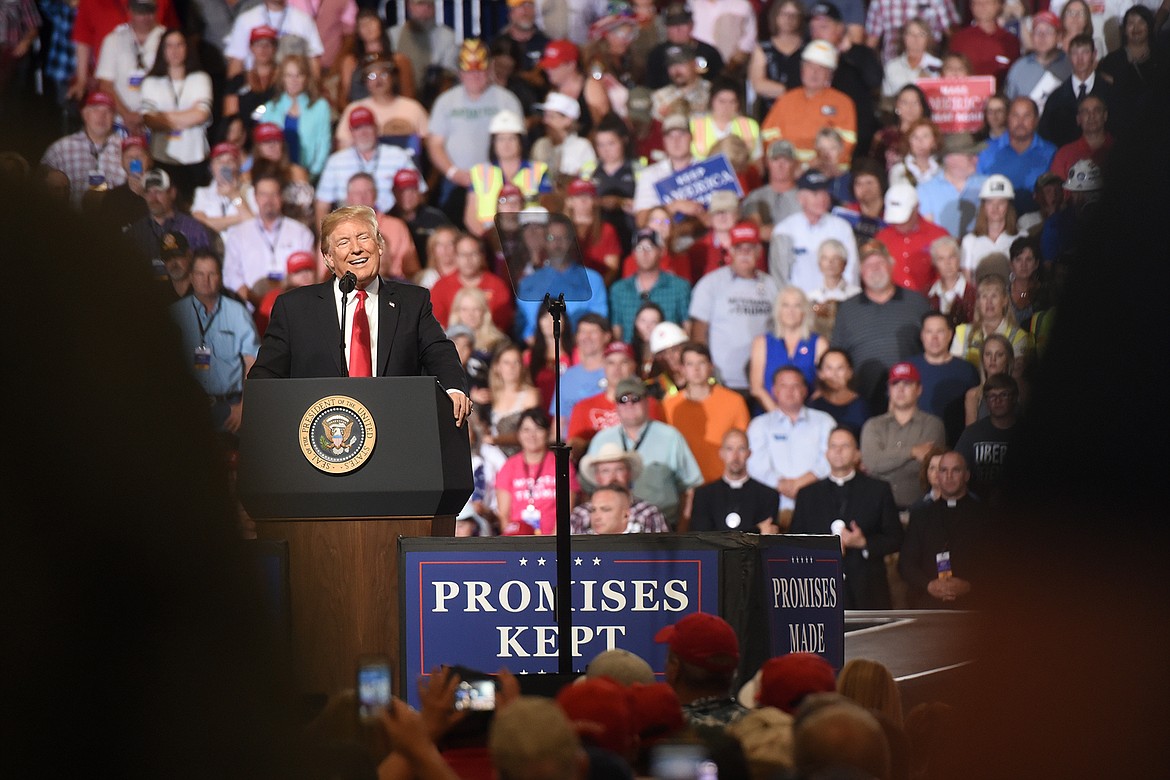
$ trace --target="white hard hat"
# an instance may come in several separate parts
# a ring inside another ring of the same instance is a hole
[[[489,134],[495,134],[500,133],[525,134],[526,130],[523,121],[516,113],[506,110],[501,110],[492,117],[489,126]]]
[[[802,60],[825,67],[831,70],[836,70],[838,63],[838,49],[826,40],[818,39],[809,42],[804,48],[801,56]]]
[[[650,337],[650,348],[653,353],[658,353],[675,346],[685,343],[689,340],[685,332],[680,326],[672,322],[663,322],[654,327]]]
[[[1071,192],[1090,192],[1102,189],[1104,184],[1100,168],[1092,160],[1083,159],[1076,162],[1072,167],[1064,184],[1064,189]]]
[[[995,198],[1014,199],[1015,195],[1014,188],[1011,182],[1006,176],[999,174],[995,174],[988,177],[981,187],[979,195],[979,199],[991,199]]]

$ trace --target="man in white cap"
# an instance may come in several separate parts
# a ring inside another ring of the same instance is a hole
[[[945,230],[922,217],[918,211],[918,196],[915,187],[905,182],[890,187],[886,194],[884,217],[887,226],[878,232],[874,238],[885,246],[893,259],[892,276],[896,285],[925,294],[936,279],[936,273],[930,253],[930,245],[934,240],[948,235]]]
[[[857,120],[855,104],[847,95],[830,87],[838,62],[838,52],[836,47],[824,40],[813,40],[806,45],[801,56],[801,87],[790,90],[776,101],[761,125],[765,145],[780,139],[789,140],[796,148],[798,159],[805,163],[815,158],[815,140],[817,132],[825,126],[836,130],[844,142],[843,160],[849,160],[857,141]]]
[[[666,532],[670,530],[661,511],[654,505],[629,493],[629,486],[642,475],[643,465],[639,452],[623,450],[617,443],[610,443],[591,455],[586,455],[581,461],[580,475],[588,482],[598,487],[594,494],[605,488],[619,488],[628,492],[625,497],[626,521],[621,533]],[[584,502],[573,509],[570,519],[571,534],[588,534],[601,532],[594,529],[592,522],[596,508],[592,500]],[[610,510],[608,504],[605,510],[608,516]]]

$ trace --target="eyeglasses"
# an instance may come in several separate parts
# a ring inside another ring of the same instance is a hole
[[[997,401],[1006,401],[1012,399],[1012,393],[1009,391],[993,391],[985,394],[986,399],[988,402]]]
[[[395,72],[391,70],[382,70],[367,74],[366,79],[370,81],[375,81],[381,79],[388,78]]]
[[[639,394],[624,394],[616,398],[616,403],[620,405],[624,405],[640,403],[643,399],[643,396]]]

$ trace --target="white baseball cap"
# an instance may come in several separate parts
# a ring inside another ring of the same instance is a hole
[[[918,206],[918,197],[915,187],[906,183],[899,183],[890,187],[885,196],[884,220],[891,224],[902,224],[908,222],[915,212]]]
[[[526,133],[526,129],[522,120],[516,113],[506,110],[501,110],[493,116],[489,125],[489,134],[506,133],[522,135]]]
[[[563,114],[576,121],[580,116],[580,105],[578,101],[567,95],[557,92],[550,92],[543,103],[537,104],[534,107],[543,111],[552,111]]]

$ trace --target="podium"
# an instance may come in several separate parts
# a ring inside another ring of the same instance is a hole
[[[397,537],[453,536],[455,518],[473,489],[467,430],[454,427],[450,399],[433,377],[382,377],[372,378],[255,379],[247,381],[241,431],[238,488],[239,498],[256,523],[260,539],[288,541],[293,661],[298,689],[304,693],[330,693],[352,686],[355,660],[362,653],[387,653],[395,662],[399,641]],[[398,679],[394,691],[403,691],[404,680]]]

